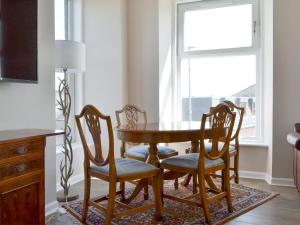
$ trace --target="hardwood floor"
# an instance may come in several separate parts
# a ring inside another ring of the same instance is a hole
[[[263,181],[243,179],[241,179],[241,183],[245,185],[275,192],[280,193],[280,195],[274,199],[262,205],[235,219],[227,224],[232,225],[295,225],[300,224],[300,194],[295,188],[271,186]],[[92,197],[101,194],[108,193],[108,188],[106,184],[96,180],[92,180]],[[77,184],[72,187],[80,194],[80,198],[82,198],[83,186],[82,182]]]
[[[228,223],[230,225],[295,225],[300,224],[300,194],[295,188],[285,187],[272,186],[262,181],[250,180],[242,179],[240,183],[250,186],[272,191],[279,193],[281,195],[263,205],[243,215]]]

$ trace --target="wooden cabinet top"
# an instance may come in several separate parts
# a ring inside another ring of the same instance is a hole
[[[12,130],[0,131],[0,144],[1,144],[14,141],[20,141],[26,139],[30,139],[35,138],[52,136],[64,134],[64,131],[56,130],[52,130],[34,129],[24,129],[20,130]]]

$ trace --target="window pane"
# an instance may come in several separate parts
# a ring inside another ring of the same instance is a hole
[[[65,40],[65,0],[55,0],[55,39],[58,40]]]
[[[244,106],[246,110],[243,122],[243,128],[241,132],[241,138],[246,137],[256,137],[256,96],[255,92],[256,86],[256,55],[248,55],[246,56],[235,56],[219,57],[199,58],[183,59],[181,65],[181,85],[182,107],[182,121],[199,121],[203,113],[209,112],[211,106],[214,106],[226,99],[231,101],[240,106]]]
[[[219,8],[202,9],[184,12],[184,51],[195,50],[211,50],[252,46],[252,4],[247,4],[245,5],[231,6]]]

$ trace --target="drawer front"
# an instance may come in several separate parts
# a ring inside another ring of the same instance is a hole
[[[31,154],[34,154],[40,151],[41,152],[42,152],[44,148],[44,144],[43,139],[38,139],[40,140],[26,141],[20,142],[7,144],[3,145],[0,145],[0,162],[15,157],[23,156],[27,156]]]
[[[1,165],[0,168],[0,180],[4,180],[17,177],[21,175],[23,175],[30,172],[43,169],[43,159],[41,154],[40,156],[35,159],[28,160],[26,161],[13,163]]]

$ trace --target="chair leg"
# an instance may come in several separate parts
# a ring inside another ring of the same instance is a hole
[[[144,200],[148,200],[149,198],[149,192],[148,185],[149,187],[149,182],[147,182],[147,184],[144,188]]]
[[[210,212],[208,204],[206,188],[205,187],[205,178],[203,174],[199,174],[198,177],[199,190],[200,194],[201,203],[203,208],[205,219],[207,223],[211,223],[211,219]]]
[[[111,181],[109,184],[109,189],[108,204],[106,217],[104,223],[104,225],[110,225],[111,221],[113,217],[114,206],[115,202],[116,192],[116,183],[115,181]]]
[[[222,175],[222,177],[221,186],[222,184],[221,188],[222,192],[225,192],[226,190],[226,185],[225,181],[226,179],[226,175],[225,170],[223,170],[221,171]]]
[[[91,180],[90,176],[85,176],[84,183],[84,198],[83,203],[82,220],[83,224],[85,224],[87,218],[88,210],[89,205],[88,204],[90,197],[91,181]]]
[[[125,189],[126,185],[125,187],[125,181],[121,181],[120,184],[120,189],[122,193],[121,194],[121,202],[123,202],[124,203],[126,199],[125,196],[125,191],[126,187]]]
[[[179,180],[177,177],[174,182],[174,186],[175,190],[178,190],[179,188]]]
[[[185,179],[182,183],[183,186],[187,187],[189,185],[192,175],[190,174],[188,174]]]
[[[153,177],[153,184],[152,184],[155,200],[155,218],[158,222],[159,221],[161,220],[162,204],[162,193],[161,191],[163,180],[161,172],[159,172],[156,177]]]
[[[232,203],[231,195],[230,178],[230,174],[229,165],[227,170],[226,168],[225,170],[225,174],[224,179],[225,179],[224,181],[226,194],[226,198],[229,212],[233,212],[233,208]],[[223,174],[223,171],[222,172]]]
[[[197,192],[197,176],[196,175],[192,175],[193,179],[193,194],[196,194]]]
[[[237,153],[234,157],[234,179],[236,184],[239,184],[239,153]]]
[[[162,167],[160,171],[162,177],[161,178],[160,187],[159,192],[161,196],[161,201],[162,207],[164,205],[164,201],[163,197],[164,191],[164,170]]]

